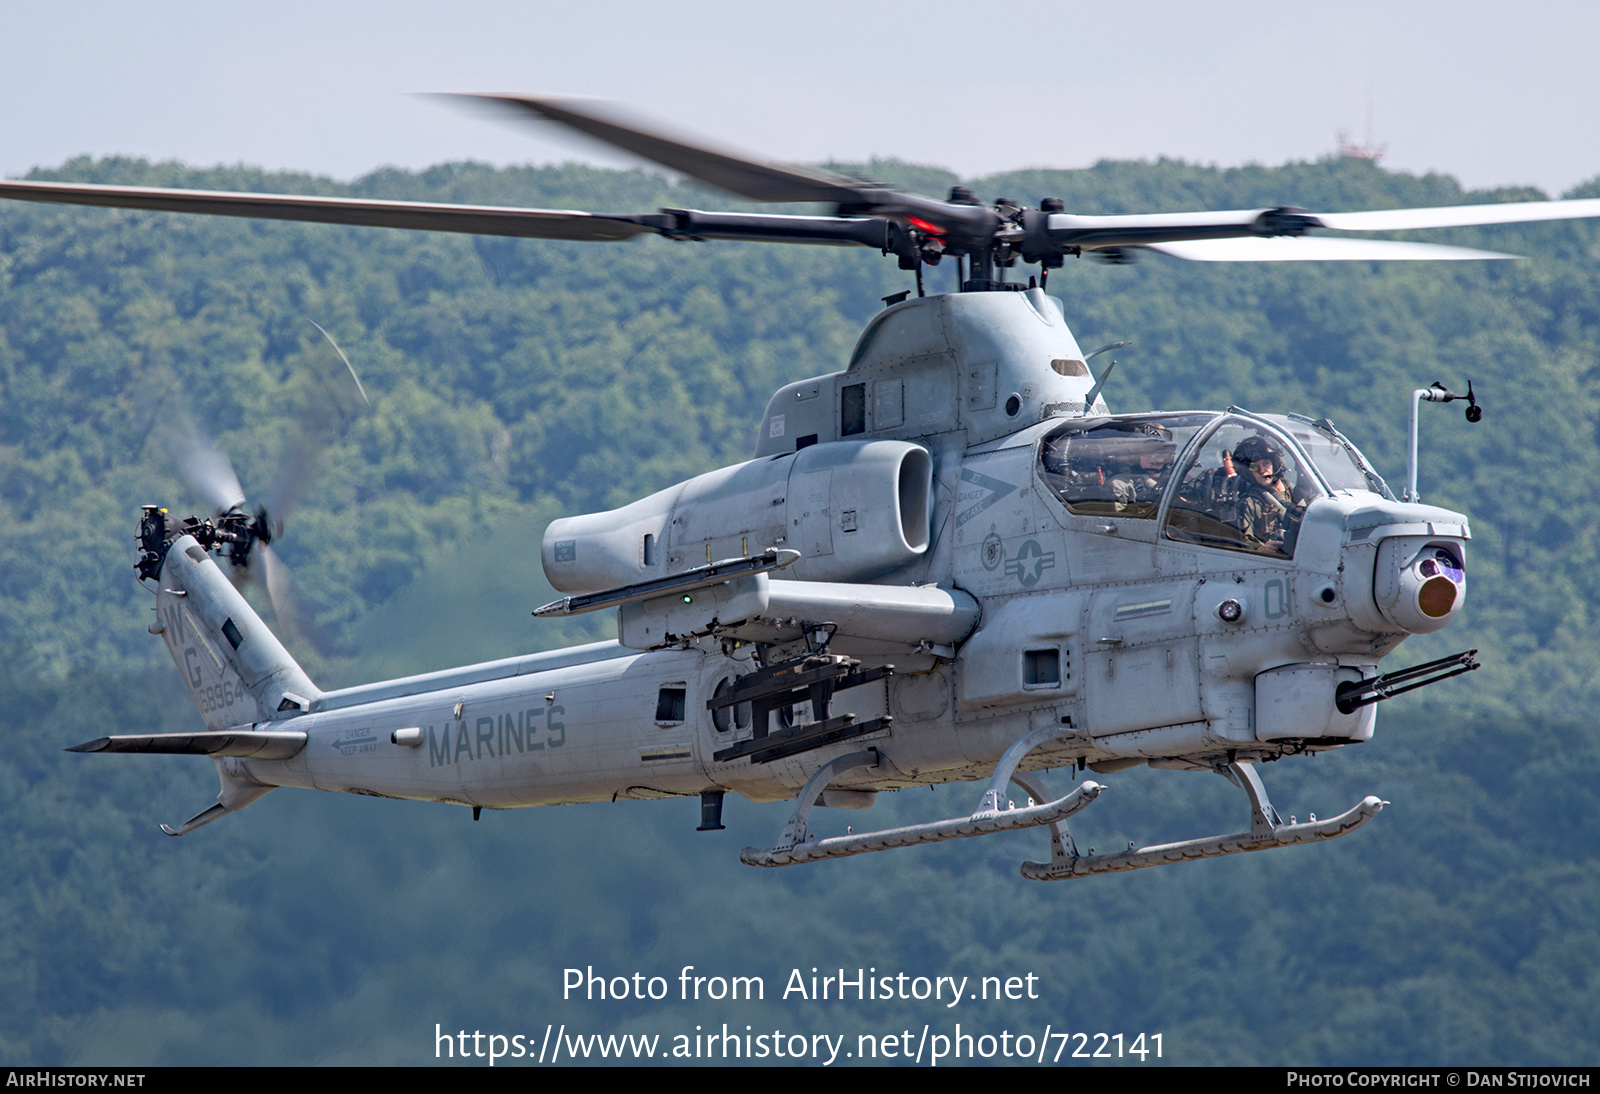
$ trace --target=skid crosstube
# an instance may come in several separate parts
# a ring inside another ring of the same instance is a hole
[[[1026,754],[1045,741],[1074,734],[1069,728],[1047,726],[1029,733],[1012,745],[1001,758],[975,812],[968,816],[879,831],[816,840],[808,835],[809,814],[830,782],[844,772],[859,767],[878,767],[881,758],[876,748],[837,757],[818,770],[801,790],[793,812],[776,845],[772,849],[744,848],[739,858],[748,865],[773,867],[980,835],[1048,824],[1059,837],[1058,822],[1090,804],[1105,787],[1088,780],[1061,798],[1047,801],[1036,781],[1015,771]],[[1014,809],[1005,796],[1006,786],[1013,781],[1022,786],[1037,803]]]

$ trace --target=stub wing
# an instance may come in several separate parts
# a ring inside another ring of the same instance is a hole
[[[701,590],[693,596],[667,596],[624,604],[618,610],[618,636],[622,645],[644,650],[668,647],[698,637],[711,636],[772,644],[799,641],[810,631],[823,629],[835,639],[865,641],[888,653],[894,648],[933,650],[947,654],[976,627],[981,611],[975,598],[961,590],[930,586],[891,586],[849,583],[769,580],[765,573]]]
[[[936,586],[897,586],[828,582],[772,581],[764,610],[739,625],[727,628],[728,635],[746,640],[772,642],[793,641],[803,636],[802,624],[833,624],[834,636],[948,652],[976,628],[981,612],[977,600],[963,590]]]
[[[952,647],[975,630],[981,613],[977,600],[963,590],[932,585],[904,586],[834,582],[771,580],[770,573],[799,559],[798,551],[773,549],[757,555],[720,561],[650,582],[564,598],[536,609],[535,616],[562,616],[616,606],[620,644],[642,650],[666,648],[692,639],[711,635],[755,642],[778,643],[801,640],[808,629],[827,625],[834,636],[915,648]]]

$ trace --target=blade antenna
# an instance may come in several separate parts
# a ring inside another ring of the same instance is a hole
[[[1094,403],[1117,364],[1116,360],[1112,359],[1085,397],[1084,408],[1084,414],[1090,413]],[[1105,345],[1086,356],[1085,362],[1106,352],[1126,347],[1132,344],[1132,340],[1128,340]]]
[[[1094,403],[1112,372],[1117,364],[1116,360],[1112,359],[1094,385],[1085,396],[1084,409],[1085,414],[1090,413]]]

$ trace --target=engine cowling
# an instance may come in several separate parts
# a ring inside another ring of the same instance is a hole
[[[928,549],[932,511],[932,457],[923,447],[903,441],[869,440],[814,445],[791,454],[759,459],[702,475],[613,511],[559,519],[548,526],[541,549],[546,576],[557,590],[570,594],[597,592],[673,574],[725,558],[743,557],[770,547],[789,547],[803,554],[791,571],[797,578],[828,581],[866,581],[915,562]]]

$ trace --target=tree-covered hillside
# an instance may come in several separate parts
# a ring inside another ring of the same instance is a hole
[[[0,1059],[6,1062],[417,1061],[433,1058],[433,1026],[522,1030],[554,1020],[601,1032],[752,1020],[821,1031],[942,1022],[1164,1033],[1168,1062],[1582,1062],[1600,1051],[1597,745],[1587,714],[1600,696],[1600,636],[1591,622],[1600,574],[1600,228],[1580,222],[1434,233],[1427,238],[1531,256],[1528,262],[1215,266],[1152,257],[1128,267],[1073,260],[1049,281],[1083,345],[1134,338],[1106,393],[1115,410],[1242,407],[1330,416],[1395,483],[1403,477],[1408,392],[1435,380],[1480,393],[1486,419],[1469,427],[1454,407],[1423,407],[1421,493],[1473,518],[1466,617],[1439,635],[1406,643],[1398,662],[1479,646],[1485,670],[1384,706],[1373,743],[1267,772],[1279,808],[1336,812],[1370,791],[1395,803],[1375,823],[1337,844],[1050,886],[1022,881],[1015,863],[1044,850],[1023,835],[769,872],[739,866],[737,847],[772,840],[784,810],[730,803],[729,832],[697,836],[693,801],[498,813],[285,791],[180,841],[155,831],[213,799],[216,776],[203,760],[62,756],[61,747],[103,733],[196,727],[133,579],[133,533],[140,503],[196,511],[169,466],[173,423],[185,412],[212,431],[256,499],[275,481],[284,440],[310,425],[330,440],[280,543],[304,609],[289,642],[324,687],[593,638],[600,620],[562,628],[527,615],[549,596],[536,559],[542,525],[554,516],[614,505],[748,455],[766,396],[783,382],[841,367],[863,322],[911,277],[869,251],[745,244],[561,244],[1,203],[0,214],[0,682],[0,813],[12,833],[0,902]],[[1449,178],[1393,175],[1359,160],[1270,168],[1121,163],[966,181],[980,193],[1089,213],[1294,205],[1331,210],[1529,199],[1530,192],[1466,194]],[[783,980],[791,966],[1042,975],[1048,1000],[954,1017],[925,1006],[605,1007],[560,1000],[563,967],[674,972],[684,963]],[[419,174],[383,170],[356,182],[85,159],[41,178],[613,210],[736,205],[642,172],[449,165]],[[1112,791],[1074,826],[1088,843],[1193,836],[1239,823],[1238,791],[1199,775],[1141,771],[1111,778]],[[870,822],[969,811],[971,786],[884,800]],[[956,179],[931,169],[881,161],[855,170],[936,194]],[[366,406],[313,321],[338,339],[367,387]]]

